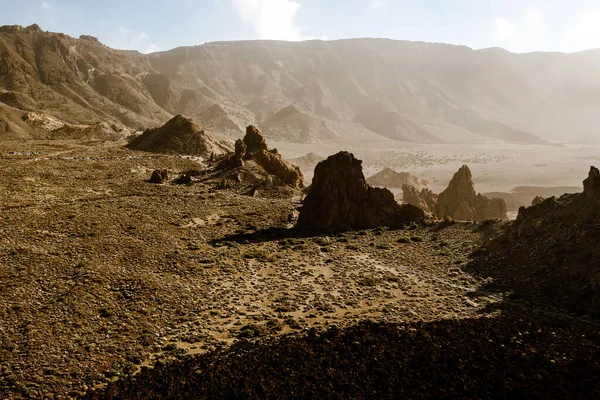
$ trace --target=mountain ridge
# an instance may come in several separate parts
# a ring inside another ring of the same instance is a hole
[[[569,135],[571,140],[584,142],[597,140],[600,118],[594,112],[600,104],[600,79],[592,73],[600,63],[598,52],[517,54],[492,48],[477,50],[457,45],[370,38],[330,41],[314,40],[302,42],[264,41],[213,42],[144,55],[135,51],[110,49],[92,36],[83,35],[76,39],[60,33],[44,32],[37,24],[29,27],[0,26],[0,102],[20,110],[40,112],[73,124],[117,123],[135,130],[159,126],[177,114],[185,114],[201,123],[203,129],[232,136],[251,124],[258,126],[268,138],[293,142],[342,141],[356,139],[404,141],[426,143],[471,143],[500,141],[527,144],[545,144]],[[18,128],[6,115],[7,130]],[[7,113],[0,110],[0,118]]]

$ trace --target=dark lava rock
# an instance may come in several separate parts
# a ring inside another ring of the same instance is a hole
[[[257,128],[251,125],[247,127],[246,134],[243,141],[246,147],[244,159],[254,161],[263,168],[268,173],[275,176],[289,186],[296,188],[304,188],[303,176],[299,168],[288,163],[283,159],[276,149],[269,150],[265,140]]]
[[[600,398],[600,334],[597,329],[576,327],[572,324],[498,317],[492,318],[449,320],[403,325],[366,322],[346,329],[329,329],[323,332],[313,331],[300,335],[294,334],[271,340],[241,340],[225,351],[196,356],[142,370],[135,376],[110,383],[107,388],[88,392],[85,399],[256,399],[261,398],[284,399],[349,399],[491,399],[585,399]]]
[[[244,166],[243,159],[246,154],[247,147],[243,140],[242,139],[238,139],[235,143],[235,153],[233,158],[236,165],[237,166]]]
[[[317,165],[309,192],[302,205],[297,225],[299,229],[327,231],[342,231],[354,229],[366,229],[380,226],[399,227],[411,222],[421,221],[424,217],[424,211],[412,205],[400,205],[396,202],[392,193],[386,189],[372,187],[367,184],[362,169],[362,161],[355,158],[353,154],[346,152],[341,152],[328,158]]]
[[[299,168],[286,162],[281,156],[276,149],[269,150],[265,140],[258,129],[253,126],[248,126],[244,140],[237,140],[235,144],[235,153],[228,155],[225,159],[221,161],[217,167],[218,170],[230,170],[234,168],[244,167],[247,162],[253,162],[259,166],[264,171],[265,179],[264,183],[270,186],[281,184],[297,189],[304,188],[304,178]]]
[[[534,206],[520,208],[517,218],[508,228],[506,235],[496,240],[489,248],[493,250],[488,257],[475,261],[472,270],[476,273],[494,277],[497,283],[508,287],[519,296],[528,298],[544,306],[557,305],[577,313],[600,317],[600,196],[593,195],[596,172],[592,169],[591,178],[587,179],[586,191],[582,193],[564,195],[559,198],[552,197]]]
[[[168,171],[166,170],[154,170],[149,181],[150,183],[159,184],[163,183],[164,181],[168,180]]]
[[[443,218],[447,216],[459,220],[467,220],[482,221],[492,219],[508,219],[506,201],[502,199],[490,199],[483,195],[477,194],[475,190],[471,172],[467,165],[463,165],[451,180],[447,189],[439,195],[438,202],[436,208],[436,213],[439,218]]]
[[[179,177],[175,179],[174,183],[177,184],[190,184],[192,181],[192,175],[188,173],[184,173],[179,176]]]
[[[246,134],[243,141],[246,146],[246,157],[251,158],[253,154],[263,151],[268,151],[268,148],[266,142],[259,129],[251,125],[246,128]]]
[[[596,167],[592,166],[589,173],[588,178],[583,181],[584,189],[584,193],[591,195],[595,195],[600,193],[600,171]]]

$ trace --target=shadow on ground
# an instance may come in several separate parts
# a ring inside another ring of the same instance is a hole
[[[112,383],[106,390],[88,393],[86,399],[95,399],[274,398],[408,398],[412,399],[509,398],[545,399],[596,398],[600,397],[600,331],[547,320],[497,318],[449,320],[403,325],[365,322],[343,330],[333,327],[322,333],[311,331],[261,342],[239,341],[228,350],[188,358],[142,371],[139,375]]]

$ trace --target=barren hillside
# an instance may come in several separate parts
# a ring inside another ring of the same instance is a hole
[[[12,109],[43,112],[70,123],[119,122],[132,129],[161,125],[175,114],[184,114],[196,120],[208,131],[239,135],[248,124],[256,124],[269,138],[294,142],[314,142],[355,139],[390,139],[425,143],[501,141],[515,143],[539,143],[564,137],[577,142],[597,140],[600,116],[595,112],[600,104],[600,78],[594,72],[600,64],[600,54],[595,51],[573,54],[547,53],[515,54],[499,49],[473,50],[463,46],[375,39],[358,39],[334,41],[279,42],[273,41],[221,42],[181,48],[146,56],[136,52],[112,50],[88,35],[75,39],[62,34],[45,32],[36,25],[30,27],[0,26],[0,102],[12,107],[11,111],[0,110],[6,137],[22,137]]]

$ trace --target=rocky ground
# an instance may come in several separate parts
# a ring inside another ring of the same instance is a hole
[[[331,325],[326,331],[295,335],[258,343],[250,341],[238,343],[226,351],[191,357],[178,362],[156,365],[133,378],[111,384],[107,391],[89,393],[88,399],[270,398],[391,399],[403,398],[416,399],[587,399],[600,397],[597,375],[600,371],[599,331],[583,330],[552,321],[538,321],[497,318],[480,318],[405,324],[381,324],[366,322],[343,330]]]
[[[498,315],[504,293],[481,291],[490,281],[465,272],[474,252],[500,232],[498,225],[469,223],[417,225],[401,230],[379,229],[349,232],[333,236],[304,236],[290,229],[290,215],[298,199],[249,196],[217,180],[196,179],[189,185],[147,183],[153,169],[167,169],[172,179],[181,171],[202,169],[201,159],[159,155],[125,150],[119,142],[0,142],[0,398],[65,398],[82,396],[88,389],[101,389],[107,382],[135,373],[143,366],[222,349],[240,340],[275,336],[332,326],[342,328],[366,319],[388,323],[408,323]]]

